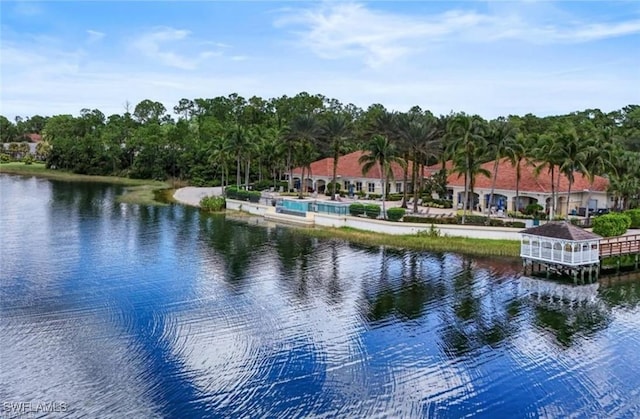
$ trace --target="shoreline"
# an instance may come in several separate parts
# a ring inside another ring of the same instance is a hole
[[[76,174],[71,172],[48,169],[41,163],[34,163],[29,165],[14,162],[0,164],[0,174],[4,174],[27,177],[33,177],[70,182],[86,182],[105,183],[124,186],[124,192],[116,198],[118,202],[147,205],[167,205],[167,203],[157,200],[156,196],[160,191],[171,189],[171,185],[166,182],[153,180],[125,178],[125,177],[90,175]]]
[[[467,255],[482,256],[496,256],[519,257],[519,241],[496,239],[487,239],[443,236],[435,237],[411,235],[395,235],[350,228],[315,227],[307,228],[296,226],[288,226],[304,234],[319,238],[338,239],[366,245],[379,246],[388,246],[405,249],[441,252],[453,252]],[[161,191],[166,191],[164,200],[199,208],[200,198],[210,195],[221,195],[222,187],[185,187],[172,190],[168,183],[150,180],[132,179],[120,177],[84,175],[46,169],[43,164],[24,165],[23,163],[13,164],[0,164],[0,174],[7,174],[25,176],[32,176],[64,181],[93,182],[107,183],[126,186],[125,192],[117,198],[119,202],[154,205],[166,205],[166,202],[156,200],[156,195]]]
[[[337,228],[316,226],[312,227],[304,227],[286,224],[287,227],[295,229],[302,234],[320,238],[345,240],[359,244],[377,246],[387,246],[404,249],[432,251],[437,252],[453,252],[467,255],[484,256],[519,257],[520,251],[520,242],[513,240],[472,238],[444,236],[434,237],[411,235],[396,235],[350,228]],[[202,197],[209,195],[219,195],[223,192],[221,187],[212,188],[187,187],[178,189],[174,193],[174,199],[179,203],[199,208],[199,202]],[[266,223],[274,223],[278,225],[285,225],[272,220],[267,220],[262,216],[258,216]],[[235,213],[247,213],[245,212],[226,209]]]

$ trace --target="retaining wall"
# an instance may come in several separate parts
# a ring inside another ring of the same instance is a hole
[[[305,217],[276,213],[275,207],[251,202],[226,199],[227,208],[231,210],[242,211],[255,215],[260,215],[271,221],[310,227],[317,226],[338,228],[347,227],[367,231],[398,235],[412,235],[431,228],[431,224],[394,222],[358,217],[307,212]],[[493,227],[460,225],[434,224],[435,228],[443,235],[474,238],[520,240],[520,229],[516,228]]]

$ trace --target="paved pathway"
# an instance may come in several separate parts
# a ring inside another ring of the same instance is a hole
[[[173,196],[175,200],[181,203],[193,206],[198,206],[201,199],[206,196],[217,195],[222,195],[222,187],[186,187],[176,190]]]

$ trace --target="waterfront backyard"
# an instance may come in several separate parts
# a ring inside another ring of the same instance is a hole
[[[640,281],[634,277],[607,279],[581,288],[523,277],[519,258],[472,257],[452,252],[428,252],[354,243],[344,238],[314,237],[280,225],[254,225],[222,215],[209,215],[183,205],[154,206],[117,202],[123,185],[78,183],[0,175],[0,238],[3,242],[0,274],[1,394],[3,401],[64,401],[71,416],[166,417],[274,416],[279,417],[323,416],[350,417],[572,416],[633,417],[640,415],[640,380],[632,367],[640,362]]]

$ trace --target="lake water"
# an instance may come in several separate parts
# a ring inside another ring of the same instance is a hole
[[[259,226],[209,215],[178,205],[155,207],[116,203],[121,187],[96,184],[69,183],[0,175],[0,417],[11,417],[20,409],[33,413],[46,402],[59,409],[51,417],[308,417],[640,417],[640,281],[612,280],[578,288],[520,277],[520,261],[472,258],[453,253],[437,254],[357,245],[342,241],[313,239],[285,227]]]

